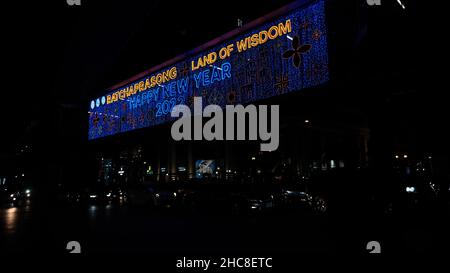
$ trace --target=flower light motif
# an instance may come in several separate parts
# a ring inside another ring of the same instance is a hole
[[[283,58],[289,58],[293,57],[293,63],[295,67],[299,67],[301,60],[300,55],[305,53],[309,51],[310,50],[312,46],[309,44],[300,45],[299,37],[295,36],[292,40],[292,49],[290,49],[283,53]]]

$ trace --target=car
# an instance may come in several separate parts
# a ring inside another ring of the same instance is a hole
[[[190,191],[183,199],[184,204],[189,204],[190,208],[197,212],[216,213],[231,213],[233,210],[233,195],[228,185],[212,184],[204,184],[198,186],[194,191]]]
[[[247,196],[245,200],[246,204],[246,209],[248,209],[252,211],[261,211],[271,209],[275,208],[274,207],[274,199],[273,195],[267,196],[253,196],[249,195],[251,196]]]
[[[313,197],[307,190],[304,184],[298,183],[292,183],[283,186],[281,193],[281,204],[284,208],[293,209],[313,209]]]
[[[22,195],[23,200],[30,200],[32,196],[32,192],[30,188],[27,188],[21,191],[20,191],[21,193],[21,197]]]
[[[157,204],[156,203],[155,197],[151,189],[143,185],[139,185],[141,186],[136,186],[129,188],[128,189],[126,193],[126,201],[128,205],[135,206],[149,206],[153,207]]]
[[[7,194],[7,200],[6,202],[14,206],[19,206],[23,200],[23,194],[19,191],[12,191]]]
[[[100,188],[89,188],[91,189],[87,189],[81,197],[84,202],[84,203],[91,204],[103,204],[107,202],[107,199],[105,190]]]
[[[258,212],[267,212],[273,210],[277,201],[278,191],[271,187],[267,185],[251,184],[253,185],[243,185],[239,187],[235,190],[234,198],[235,202],[235,206],[238,210],[238,212],[244,214]]]
[[[66,195],[66,202],[72,204],[80,202],[82,197],[80,193],[76,191],[68,191]]]
[[[111,203],[120,203],[122,204],[128,201],[128,196],[125,190],[115,187],[117,188],[110,188],[110,189],[106,191],[105,196],[107,201]]]
[[[149,187],[149,188],[153,195],[154,196],[155,204],[158,207],[174,207],[179,204],[178,203],[178,195],[176,187],[174,185],[166,184],[160,183],[162,184],[154,184]]]

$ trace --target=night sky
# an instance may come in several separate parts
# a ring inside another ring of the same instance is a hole
[[[206,42],[235,28],[239,17],[246,23],[290,2],[270,0],[258,1],[258,5],[245,4],[240,1],[230,1],[219,10],[209,2],[191,4],[186,1],[180,1],[175,8],[173,3],[165,1],[82,1],[81,6],[68,6],[65,0],[58,1],[42,1],[16,2],[3,9],[2,25],[6,31],[3,52],[6,53],[7,85],[0,101],[2,132],[1,151],[12,151],[23,138],[26,131],[50,120],[55,114],[55,105],[62,105],[66,107],[86,107],[89,98],[102,93],[105,89],[138,73]]]
[[[108,88],[237,28],[238,17],[247,23],[294,1],[284,0],[171,1],[167,0],[81,0],[81,6],[69,6],[65,0],[18,0],[2,2],[0,10],[1,32],[0,157],[0,192],[0,255],[4,252],[57,254],[68,252],[67,243],[76,240],[82,244],[82,253],[91,254],[122,252],[135,254],[146,251],[146,265],[164,264],[168,268],[175,268],[175,260],[183,256],[211,258],[215,255],[234,257],[255,253],[260,257],[273,254],[275,266],[284,266],[283,257],[299,268],[299,259],[309,252],[320,254],[366,253],[365,244],[371,240],[381,241],[383,254],[411,253],[446,253],[449,248],[448,222],[449,202],[450,109],[448,95],[447,40],[448,10],[441,5],[445,1],[401,0],[407,8],[403,10],[396,0],[381,0],[381,6],[368,6],[365,0],[326,0],[329,81],[321,86],[272,97],[261,104],[280,104],[280,149],[270,153],[256,153],[252,141],[239,143],[207,142],[174,144],[169,133],[170,123],[88,141],[88,110],[90,101],[106,93]],[[222,169],[218,179],[191,180],[179,167],[188,167],[198,159],[213,159]],[[101,266],[125,264],[128,270],[131,264],[108,259]],[[176,182],[158,185],[153,180]],[[165,255],[172,260],[159,259]]]

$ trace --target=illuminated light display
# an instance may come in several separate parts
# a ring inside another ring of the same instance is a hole
[[[204,105],[215,104],[223,107],[227,104],[244,104],[319,85],[328,81],[328,63],[327,40],[325,21],[325,5],[323,0],[319,1],[311,1],[306,5],[299,2],[278,11],[263,19],[254,22],[205,45],[143,74],[133,80],[107,91],[104,95],[89,101],[89,139],[94,139],[169,122],[173,120],[169,113],[176,104],[184,104],[192,107],[194,97],[202,97]]]
[[[204,176],[215,177],[216,166],[216,162],[213,160],[197,160],[195,163],[195,169],[196,177],[199,178],[203,178]]]
[[[198,90],[198,88],[208,86],[215,83],[226,79],[231,78],[231,64],[227,62],[223,62],[225,63],[222,63],[221,67],[211,65],[211,69],[205,69],[199,72],[200,73],[195,73],[194,72],[193,77],[195,81],[195,86]]]

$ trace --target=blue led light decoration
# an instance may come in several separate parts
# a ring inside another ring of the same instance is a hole
[[[90,102],[89,107],[89,140],[165,123],[172,120],[169,113],[176,104],[192,105],[192,97],[201,95],[205,102],[217,104],[223,107],[227,104],[244,104],[319,85],[328,81],[328,59],[325,18],[325,5],[323,1],[314,1],[308,5],[292,9],[277,18],[225,40],[200,52],[186,54],[185,58],[154,72],[144,75],[136,80],[112,90],[103,96]],[[264,31],[274,36],[258,44],[256,41]],[[233,46],[231,53],[223,59],[219,57],[222,49]],[[249,40],[245,50],[239,46],[247,37]],[[274,27],[281,25],[285,28],[278,28],[278,36]],[[210,64],[207,62],[212,60],[216,53],[216,60]],[[135,91],[126,95],[133,87]],[[255,42],[252,47],[253,37]]]

